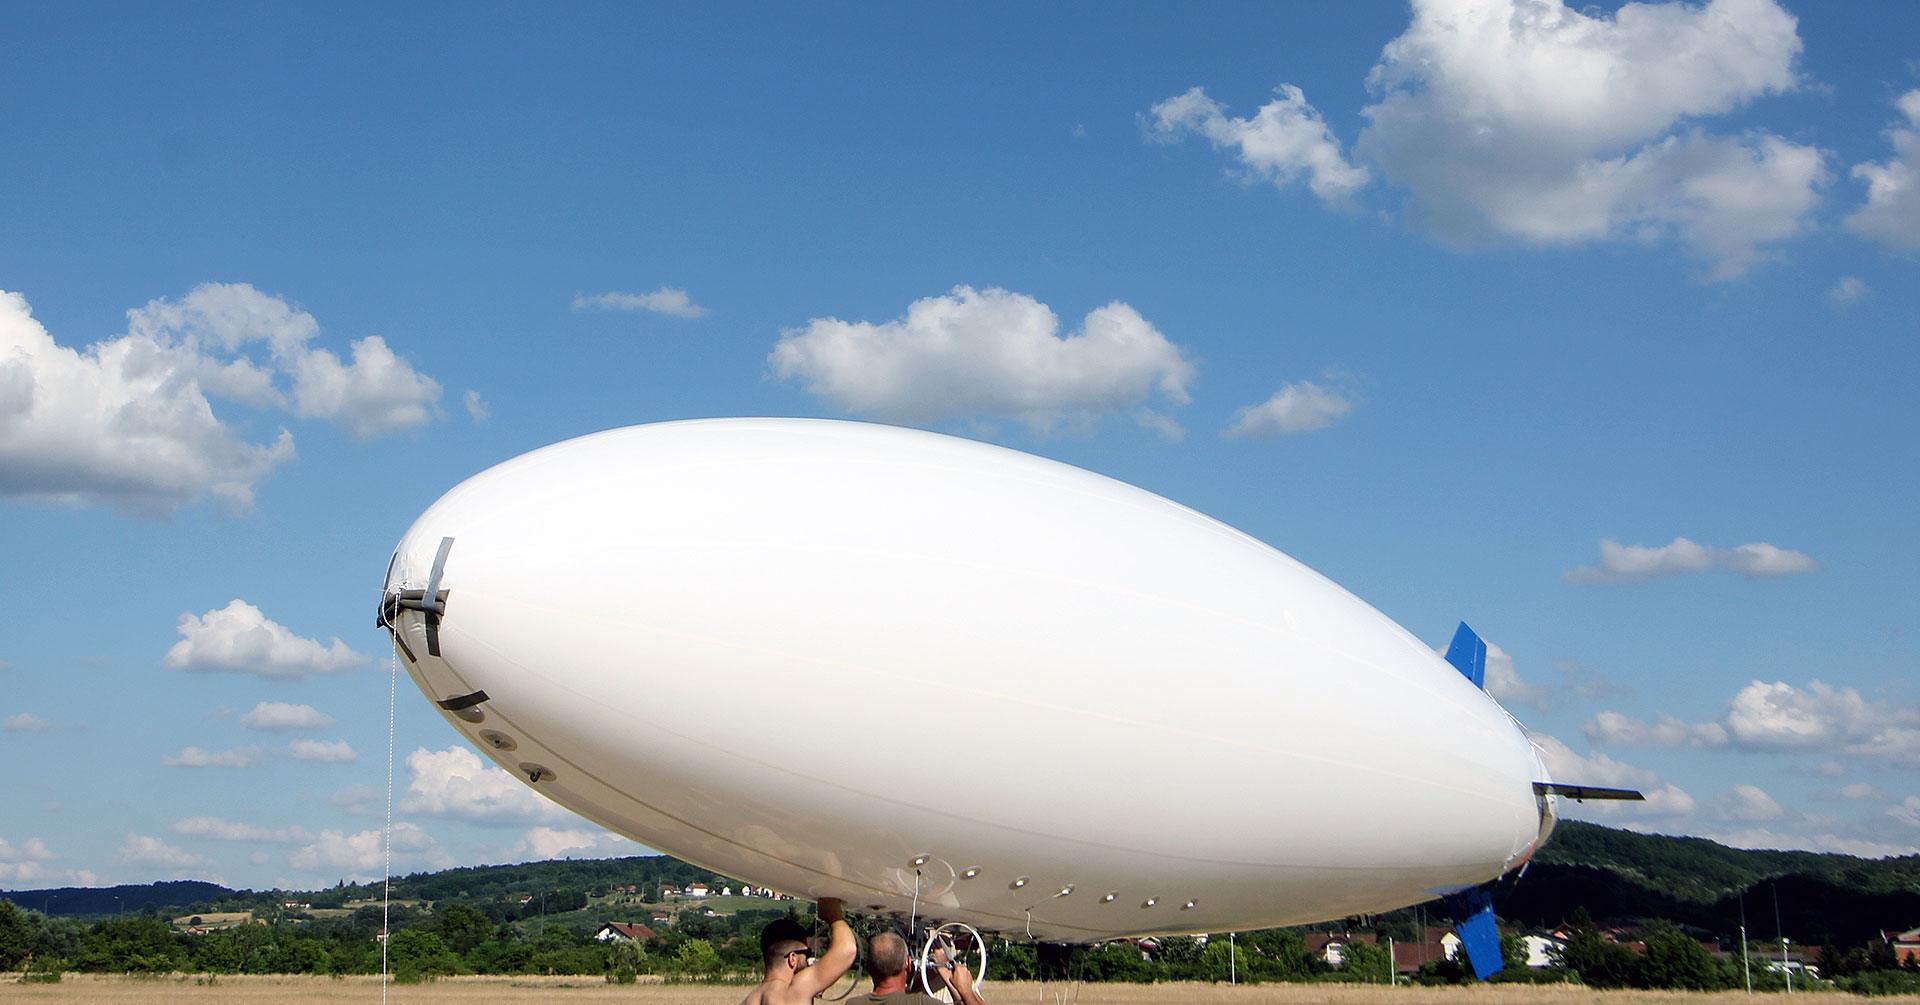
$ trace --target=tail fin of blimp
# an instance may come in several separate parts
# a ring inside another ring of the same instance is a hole
[[[1486,643],[1463,621],[1459,626],[1445,656],[1446,661],[1455,667],[1478,688],[1485,689]]]
[[[1504,968],[1499,934],[1492,904],[1492,894],[1489,886],[1479,886],[1446,896],[1444,900],[1455,922],[1455,930],[1476,977],[1483,981]]]

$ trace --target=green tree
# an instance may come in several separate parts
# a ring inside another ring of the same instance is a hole
[[[1389,983],[1393,972],[1393,962],[1386,947],[1380,944],[1354,939],[1346,943],[1342,951],[1343,959],[1341,965],[1342,972],[1351,975],[1353,979],[1368,982]]]
[[[1570,926],[1567,944],[1558,954],[1561,966],[1578,974],[1582,982],[1595,988],[1614,988],[1630,986],[1634,983],[1637,960],[1634,953],[1625,947],[1606,941],[1583,906],[1578,908]]]
[[[82,940],[78,969],[94,972],[166,973],[178,969],[185,955],[177,944],[168,922],[142,914],[121,916],[100,921],[88,930]]]
[[[401,930],[393,934],[388,941],[389,966],[396,978],[418,979],[456,973],[460,968],[459,960],[448,948],[441,935],[423,926]]]
[[[21,910],[10,900],[0,899],[0,971],[9,971],[21,969],[21,964],[34,954],[34,946],[37,926],[33,924],[27,912]]]
[[[703,939],[694,938],[682,943],[675,954],[675,967],[679,972],[692,976],[711,976],[719,972],[721,962],[719,956],[712,944]]]
[[[1124,940],[1106,942],[1094,948],[1086,955],[1084,962],[1085,978],[1090,981],[1110,981],[1140,983],[1150,983],[1155,980],[1157,968],[1147,959],[1138,945]]]
[[[1651,921],[1642,928],[1642,938],[1646,947],[1637,962],[1635,983],[1643,987],[1694,990],[1718,990],[1730,987],[1722,970],[1705,947],[1670,923],[1663,921]]]

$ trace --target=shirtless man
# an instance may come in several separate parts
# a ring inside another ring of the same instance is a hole
[[[905,940],[897,933],[881,932],[868,941],[868,971],[874,982],[874,991],[854,1001],[874,1005],[944,1005],[940,1000],[924,993],[906,991],[914,969],[914,963]],[[984,1001],[973,985],[973,978],[964,962],[956,954],[950,961],[944,947],[936,946],[933,951],[933,962],[941,971],[946,984],[954,993],[956,1005],[984,1005]]]
[[[763,981],[743,1000],[742,1005],[806,1005],[836,982],[854,962],[856,950],[853,932],[843,916],[841,900],[823,897],[818,903],[817,916],[830,924],[830,945],[818,962],[808,965],[809,948],[806,942],[796,938],[778,937],[762,948],[766,967]]]

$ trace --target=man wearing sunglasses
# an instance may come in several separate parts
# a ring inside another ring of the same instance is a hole
[[[818,961],[811,964],[805,930],[789,919],[780,919],[767,925],[762,934],[763,957],[766,967],[763,982],[744,999],[742,1005],[807,1005],[842,976],[854,962],[856,950],[853,932],[843,916],[841,900],[822,897],[817,908],[818,917],[830,925],[829,947]]]

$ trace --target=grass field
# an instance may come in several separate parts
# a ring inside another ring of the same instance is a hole
[[[1162,984],[1156,985],[995,983],[983,989],[991,1005],[1255,1005],[1262,1002],[1277,1005],[1539,1005],[1731,1005],[1750,1000],[1743,992],[1697,994],[1676,992],[1596,991],[1562,986],[1504,985],[1458,988],[1387,987],[1352,985],[1266,985]],[[67,975],[57,984],[19,984],[16,975],[0,975],[0,999],[14,1001],[121,1002],[249,1002],[268,1003],[380,1002],[383,990],[378,978],[220,976],[213,984],[194,976],[148,977]],[[586,978],[459,977],[415,985],[391,985],[384,998],[390,1003],[507,1001],[514,1002],[568,1002],[619,1001],[653,1005],[735,1005],[748,990],[747,986],[643,983],[621,986]],[[1920,997],[1859,998],[1841,994],[1822,994],[1813,1000],[1824,1005],[1852,1002],[1917,1003]],[[1780,994],[1753,996],[1780,1002]]]

